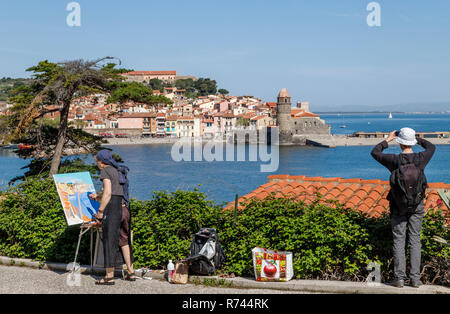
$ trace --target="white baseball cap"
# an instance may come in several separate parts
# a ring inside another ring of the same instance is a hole
[[[402,128],[399,133],[397,138],[395,140],[397,143],[408,146],[413,146],[417,144],[416,135],[416,131],[410,128]]]

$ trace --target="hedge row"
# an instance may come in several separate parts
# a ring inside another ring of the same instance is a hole
[[[256,246],[279,250],[286,250],[294,253],[294,271],[297,278],[309,279],[364,280],[367,276],[366,266],[371,260],[382,264],[382,273],[385,281],[392,276],[391,235],[389,217],[370,218],[359,212],[343,208],[336,203],[330,204],[313,203],[308,205],[295,200],[270,197],[261,201],[252,201],[235,215],[234,211],[225,211],[215,203],[206,199],[205,194],[195,191],[154,192],[151,200],[145,201],[133,200],[131,205],[135,263],[137,267],[164,268],[170,258],[176,260],[188,256],[192,236],[202,227],[212,227],[217,229],[227,255],[227,263],[222,272],[245,276],[253,276],[251,250]],[[71,262],[74,256],[79,231],[78,227],[67,227],[59,199],[53,181],[45,178],[27,180],[3,195],[0,205],[0,255],[33,259],[41,261]],[[431,238],[435,235],[450,239],[442,213],[438,211],[429,211],[423,221],[422,240],[423,278],[425,282],[450,286],[450,248],[436,242]],[[88,264],[88,237],[84,237],[80,251],[80,262]]]

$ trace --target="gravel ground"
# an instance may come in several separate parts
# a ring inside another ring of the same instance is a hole
[[[109,294],[256,294],[300,294],[298,291],[294,292],[264,289],[241,289],[198,286],[192,284],[180,285],[174,285],[164,281],[139,279],[133,283],[116,278],[114,286],[97,286],[93,282],[100,277],[94,276],[80,275],[81,286],[71,286],[67,284],[69,273],[61,273],[45,270],[34,269],[25,267],[7,266],[0,266],[0,294],[32,293],[53,294],[67,294],[72,293],[87,294],[100,294],[104,293]]]

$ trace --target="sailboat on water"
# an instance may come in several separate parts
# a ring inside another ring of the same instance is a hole
[[[342,116],[342,126],[341,124],[340,128],[346,128],[347,127],[344,122],[344,116]]]
[[[389,119],[392,119],[393,117],[391,112],[389,115]]]

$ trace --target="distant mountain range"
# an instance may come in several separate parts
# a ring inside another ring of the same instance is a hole
[[[328,112],[450,112],[450,101],[448,102],[414,103],[397,104],[395,105],[364,106],[352,105],[348,106],[344,105],[330,106],[324,106],[318,105],[311,108],[313,112],[321,113]]]

